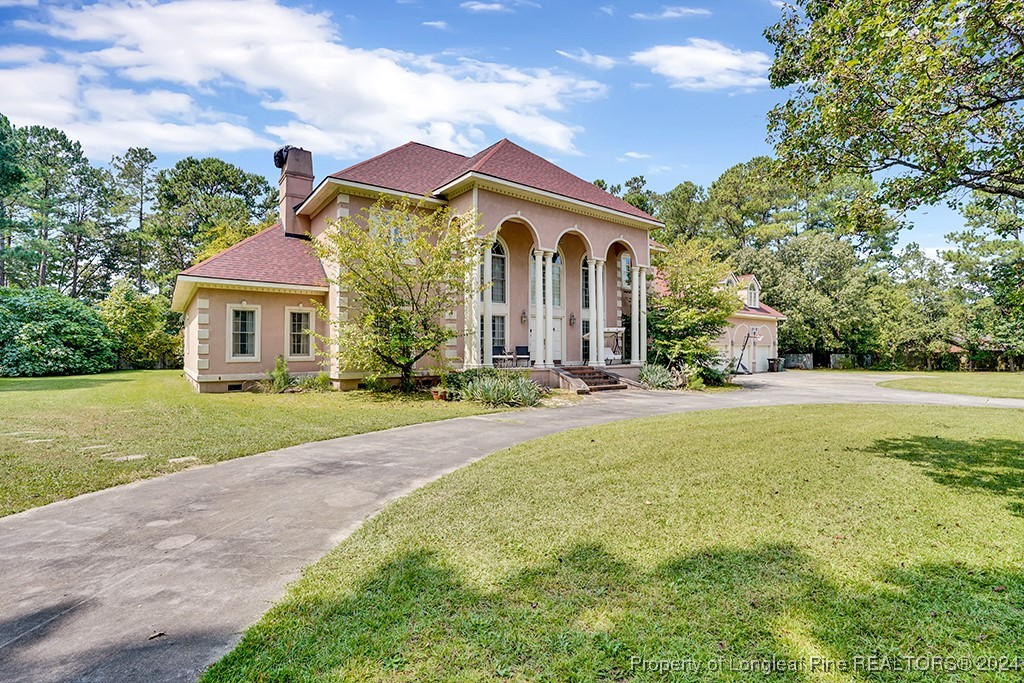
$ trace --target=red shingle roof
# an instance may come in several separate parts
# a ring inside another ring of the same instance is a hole
[[[510,141],[504,139],[471,157],[462,155],[411,142],[331,175],[331,177],[419,195],[433,195],[440,188],[468,173],[473,172],[512,182],[648,220],[655,220],[645,212]]]
[[[747,305],[743,305],[741,309],[735,315],[755,315],[775,317],[779,319],[784,319],[787,317],[775,309],[765,304],[761,303],[758,307],[751,307]]]
[[[432,195],[434,191],[454,177],[455,171],[465,164],[467,157],[418,143],[410,142],[333,174],[330,177],[418,195]]]
[[[183,271],[180,275],[230,280],[239,280],[294,285],[327,286],[325,272],[309,241],[300,237],[287,236],[278,223]]]

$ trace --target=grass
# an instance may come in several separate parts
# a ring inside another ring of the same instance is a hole
[[[489,412],[485,407],[466,403],[437,402],[424,398],[381,397],[364,392],[271,395],[243,393],[223,394],[196,394],[178,370],[125,372],[66,378],[0,379],[0,516],[95,490],[171,472],[200,463],[211,463],[302,443],[452,417]]]
[[[202,681],[704,681],[766,680],[757,662],[791,660],[804,669],[771,673],[771,681],[935,680],[934,671],[810,672],[811,657],[852,664],[859,655],[905,666],[904,657],[1009,657],[1024,657],[1024,411],[906,406],[806,406],[713,411],[624,422],[553,435],[492,455],[395,502],[308,570],[280,603],[246,634],[236,649],[207,672]],[[941,674],[944,680],[1018,680],[1016,672]],[[675,660],[690,671],[645,671],[641,661]]]
[[[961,394],[999,398],[1024,398],[1024,373],[963,372],[961,373],[938,373],[904,379],[881,382],[880,386],[901,389],[952,394]]]

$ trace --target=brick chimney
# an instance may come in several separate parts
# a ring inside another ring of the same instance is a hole
[[[294,207],[307,198],[312,191],[314,178],[311,152],[297,147],[285,146],[274,152],[274,163],[281,171],[279,182],[279,209],[280,221],[287,235],[307,236],[310,229],[309,217],[295,215]]]

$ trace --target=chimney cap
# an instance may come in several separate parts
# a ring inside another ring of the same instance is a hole
[[[275,151],[273,157],[274,164],[276,168],[280,169],[284,168],[289,152],[294,146],[289,145],[285,145]]]

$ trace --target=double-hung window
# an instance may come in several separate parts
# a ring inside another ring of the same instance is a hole
[[[291,360],[312,360],[315,356],[312,342],[313,316],[311,310],[298,308],[287,308],[286,313],[287,334],[286,345],[286,359]]]
[[[227,315],[230,328],[230,333],[228,339],[228,361],[244,362],[260,362],[260,336],[259,332],[260,318],[260,307],[241,304],[229,304],[227,308]]]

